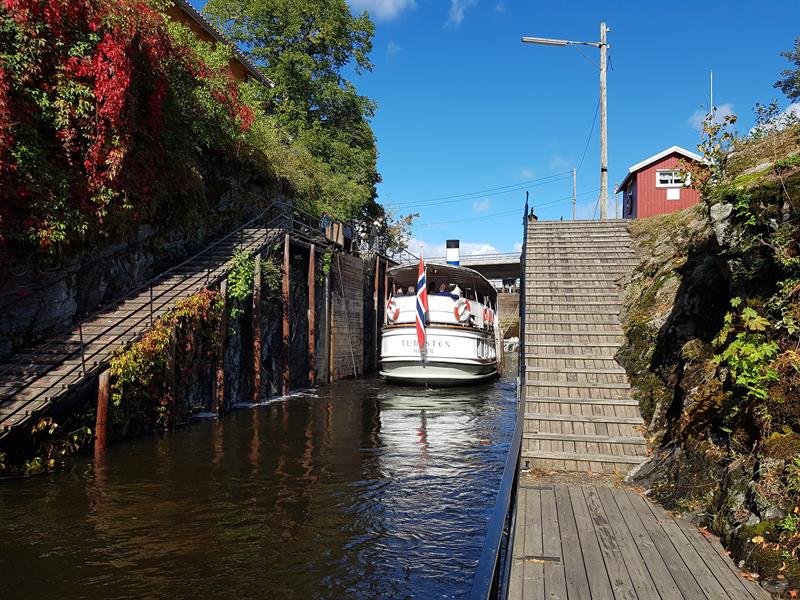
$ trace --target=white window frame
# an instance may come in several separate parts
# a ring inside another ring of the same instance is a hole
[[[691,183],[691,177],[690,173],[684,173],[684,177],[682,181],[678,182],[675,182],[675,177],[680,174],[680,169],[656,169],[656,188],[679,188],[688,187]],[[673,183],[663,184],[660,181],[660,175],[663,173],[668,173],[672,174]]]

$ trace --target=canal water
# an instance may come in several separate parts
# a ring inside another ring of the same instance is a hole
[[[374,378],[343,382],[205,422],[164,436],[127,442],[111,448],[102,463],[78,458],[67,469],[48,476],[0,482],[0,596],[7,598],[250,598],[284,599],[463,598],[470,588],[514,427],[515,392],[513,375],[479,387],[437,390],[389,386]]]

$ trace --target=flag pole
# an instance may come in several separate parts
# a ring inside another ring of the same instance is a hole
[[[423,340],[420,346],[420,355],[422,364],[424,365],[426,361],[427,348],[426,347],[427,339],[426,330],[425,332],[427,317],[427,312],[424,312],[421,321],[421,325],[423,333]],[[427,288],[427,268],[424,262],[424,244],[420,242],[420,261],[425,276],[424,279],[425,285]],[[426,294],[427,290],[418,290],[418,295],[417,302],[421,303],[422,294]]]

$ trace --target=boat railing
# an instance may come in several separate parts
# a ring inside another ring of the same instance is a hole
[[[486,305],[474,300],[469,300],[469,317],[463,321],[456,318],[455,311],[458,298],[451,295],[445,295],[433,294],[428,297],[428,320],[430,324],[460,324],[465,326],[472,326],[482,329],[491,324],[491,318],[485,311]],[[387,313],[390,324],[408,324],[416,322],[416,296],[412,295],[393,296],[392,299],[398,311],[398,315],[395,319]]]

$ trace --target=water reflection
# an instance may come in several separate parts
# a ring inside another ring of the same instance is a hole
[[[240,411],[219,422],[206,422],[161,438],[139,440],[112,448],[103,461],[77,461],[70,470],[45,478],[4,482],[0,487],[0,559],[5,593],[14,598],[186,598],[200,595],[217,598],[461,598],[468,591],[513,426],[513,384],[509,379],[466,390],[426,390],[385,386],[374,379],[329,386],[318,393],[297,396],[253,410]]]

